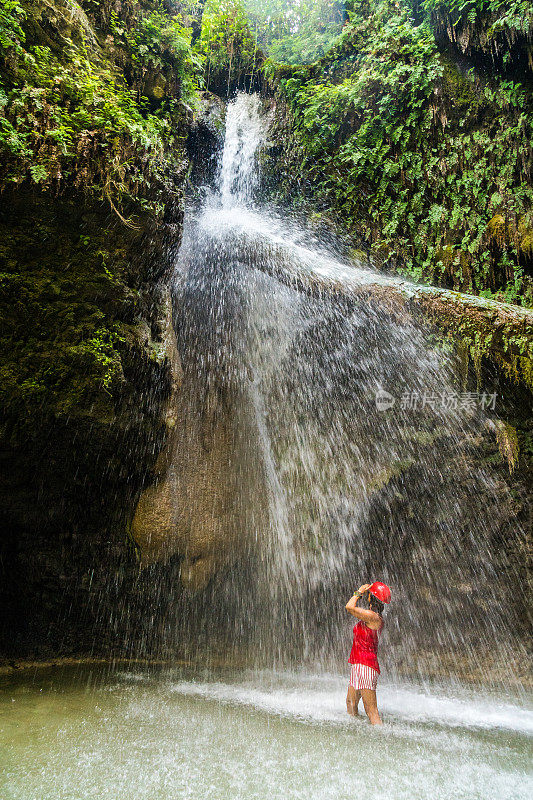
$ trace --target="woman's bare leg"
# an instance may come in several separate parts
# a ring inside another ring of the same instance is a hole
[[[353,686],[349,686],[346,700],[347,708],[347,712],[352,716],[358,716],[358,705],[361,698],[361,693],[359,690],[355,690]]]
[[[378,710],[377,703],[376,690],[361,689],[361,694],[366,713],[372,725],[381,725],[382,723]]]

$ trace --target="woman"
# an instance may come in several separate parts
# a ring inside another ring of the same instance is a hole
[[[350,715],[357,716],[359,700],[362,698],[366,714],[373,725],[383,724],[377,708],[376,690],[378,677],[380,670],[377,658],[378,638],[384,623],[382,617],[384,604],[390,602],[391,594],[389,587],[380,581],[372,584],[363,584],[346,605],[346,610],[359,620],[353,628],[353,644],[348,663],[352,664],[347,697],[347,710]],[[358,608],[358,603],[365,594],[368,602],[369,609]]]

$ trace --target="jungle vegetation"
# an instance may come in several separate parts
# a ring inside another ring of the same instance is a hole
[[[512,71],[521,42],[529,54],[532,3],[466,3],[460,12],[458,5],[429,2],[414,9],[408,2],[355,0],[343,31],[326,56],[310,66],[280,66],[269,60],[264,71],[289,109],[286,135],[293,143],[280,158],[285,161],[285,194],[295,193],[293,176],[297,170],[304,191],[311,193],[324,213],[331,214],[345,229],[360,236],[379,265],[408,274],[413,279],[532,306],[533,228],[531,173],[531,141],[533,118],[529,68]],[[503,32],[507,52],[492,61],[490,41],[482,62],[467,58],[469,45],[459,52],[456,41],[438,42],[433,24],[447,13],[453,33],[461,23],[473,31],[480,25],[495,38]]]
[[[125,0],[2,0],[0,6],[0,178],[4,186],[29,182],[58,193],[71,184],[105,198],[127,224],[133,209],[160,217],[173,190],[173,176],[184,168],[182,145],[200,88],[229,93],[237,87],[264,86],[287,106],[281,126],[285,147],[277,165],[286,178],[278,187],[279,194],[294,201],[304,195],[367,247],[377,264],[440,285],[528,305],[533,304],[533,224],[531,167],[533,108],[531,86],[533,3],[529,0],[279,0],[196,0],[180,3]],[[47,29],[52,20],[60,34],[54,38]]]

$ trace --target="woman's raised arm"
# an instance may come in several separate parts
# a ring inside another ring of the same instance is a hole
[[[371,584],[364,584],[359,589],[349,600],[345,607],[349,614],[363,621],[370,628],[374,630],[379,630],[382,624],[382,620],[379,614],[369,609],[362,609],[357,607],[357,604],[361,597],[369,588]]]

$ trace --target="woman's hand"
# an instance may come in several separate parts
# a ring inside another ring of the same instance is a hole
[[[380,630],[383,624],[383,622],[379,614],[369,609],[363,609],[358,607],[358,603],[362,595],[370,589],[371,584],[363,584],[347,603],[345,607],[346,611],[366,624],[371,630]]]

